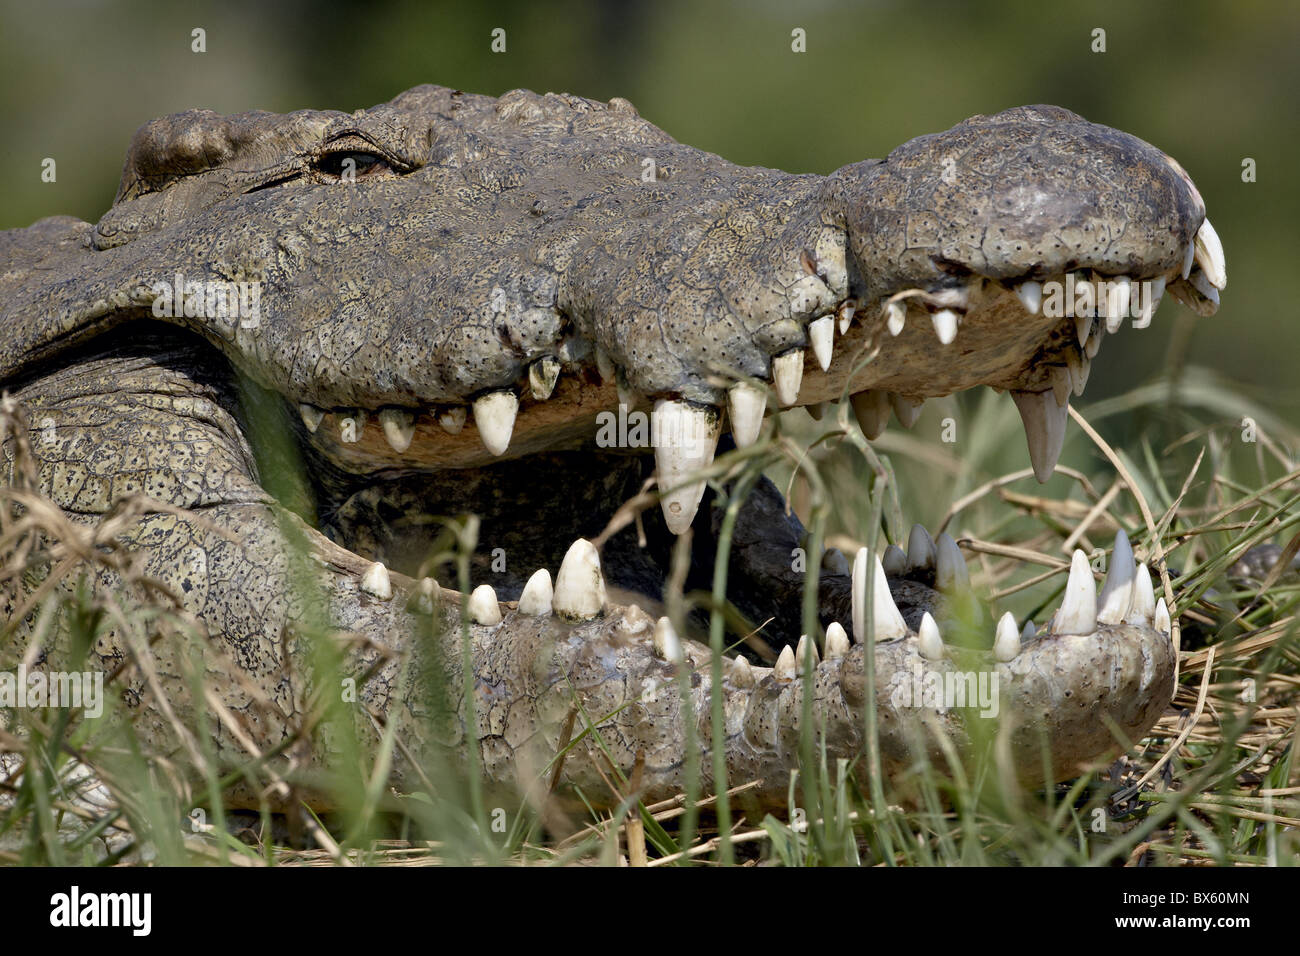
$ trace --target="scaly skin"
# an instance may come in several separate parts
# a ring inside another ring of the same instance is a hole
[[[982,384],[1013,390],[1030,432],[1030,449],[1041,478],[1056,462],[1033,421],[1064,416],[1064,380],[1079,392],[1083,345],[1074,320],[1025,306],[1023,285],[1079,272],[1167,282],[1181,301],[1212,313],[1223,285],[1202,202],[1185,173],[1158,149],[1052,106],[976,118],[824,177],[742,168],[672,141],[627,105],[517,91],[497,99],[420,86],[373,110],[222,116],[194,110],[147,124],[133,140],[117,199],[97,226],[63,217],[0,234],[0,384],[14,394],[30,426],[41,490],[76,522],[90,523],[132,493],[191,511],[149,513],[121,536],[145,573],[171,586],[208,637],[208,685],[264,751],[299,727],[312,688],[313,661],[301,634],[317,623],[356,636],[346,644],[346,673],[368,675],[356,715],[361,736],[376,740],[371,714],[399,722],[408,751],[476,746],[487,781],[516,786],[553,757],[573,708],[598,719],[610,759],[626,773],[645,754],[644,793],[653,799],[684,787],[688,740],[681,697],[663,689],[679,664],[637,606],[606,601],[594,579],[556,601],[595,606],[569,615],[522,615],[507,603],[503,622],[470,625],[476,719],[464,699],[429,724],[419,677],[433,671],[460,688],[460,594],[371,564],[414,572],[428,538],[425,517],[485,501],[485,552],[506,535],[544,540],[512,549],[511,596],[535,566],[555,567],[574,537],[596,535],[618,502],[639,487],[642,464],[596,455],[596,415],[627,399],[714,428],[737,382],[761,389],[774,377],[784,405],[852,397],[868,436],[883,426],[878,410]],[[961,667],[998,674],[1015,767],[1032,784],[1049,762],[1062,775],[1143,734],[1170,700],[1174,651],[1152,607],[1133,599],[1130,623],[1055,626],[1025,637],[1013,654],[948,650],[922,659],[916,629],[927,610],[946,623],[933,564],[888,579],[907,634],[889,633],[888,615],[876,615],[875,684],[884,771],[899,777],[921,750],[942,757],[921,729],[924,713],[964,742],[956,712],[908,707],[896,692],[914,668],[940,672]],[[732,782],[760,776],[762,803],[783,803],[802,722],[788,650],[773,670],[726,662],[727,774]],[[797,638],[800,577],[773,560],[801,530],[765,484],[741,516],[732,580],[744,611],[775,619],[773,651]],[[815,671],[815,725],[826,734],[828,754],[857,760],[863,751],[864,646],[823,642],[827,659]],[[717,516],[664,489],[667,524],[648,519],[651,548],[610,540],[603,565],[612,587],[656,598],[662,589],[672,535],[694,519],[698,539],[716,529]],[[254,281],[261,303],[254,322],[201,308],[160,315],[157,284],[184,281]],[[276,500],[270,458],[250,419],[271,425],[310,464],[312,501]],[[137,727],[158,747],[173,742],[157,693],[137,674],[126,678]],[[605,758],[589,738],[565,759],[562,782],[610,800],[597,769]],[[832,568],[820,584],[821,622],[843,621],[866,599]],[[707,758],[708,650],[685,640],[688,684]],[[155,647],[168,705],[193,727],[178,646]],[[567,477],[599,464],[610,476],[586,515],[563,510]],[[818,319],[846,323],[826,368],[802,352]],[[330,766],[334,744],[318,733],[292,753],[296,768]],[[108,629],[92,651],[105,668],[124,660],[124,638]],[[225,728],[214,730],[218,757],[233,765],[245,745]],[[491,429],[491,401],[519,402],[518,415]],[[935,341],[946,310],[961,318],[950,345]],[[399,758],[394,782],[414,787],[413,768]],[[302,539],[311,559],[296,571],[291,539]],[[496,596],[473,608],[477,622],[491,622]],[[16,485],[13,440],[5,441],[8,481]],[[343,158],[359,164],[355,182],[340,176]],[[462,430],[445,424],[450,412],[471,415]],[[255,804],[260,795],[237,788],[231,799]],[[11,615],[23,592],[0,593]],[[548,396],[538,373],[560,373]]]

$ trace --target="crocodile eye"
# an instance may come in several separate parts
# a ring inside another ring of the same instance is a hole
[[[384,158],[372,153],[357,151],[329,153],[318,161],[317,168],[327,176],[342,179],[355,178],[390,169]]]

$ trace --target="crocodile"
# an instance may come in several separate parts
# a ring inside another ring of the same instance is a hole
[[[795,569],[790,557],[811,538],[765,477],[729,508],[739,463],[761,448],[774,411],[804,405],[875,441],[892,417],[911,428],[925,400],[984,384],[1010,393],[1023,419],[1033,474],[1047,481],[1103,337],[1149,324],[1165,290],[1199,315],[1213,314],[1227,280],[1222,247],[1188,173],[1157,147],[1054,106],[1027,106],[976,117],[823,176],[741,167],[673,140],[624,101],[516,91],[494,98],[426,84],[364,111],[182,112],[145,124],[131,141],[115,202],[96,224],[59,216],[0,234],[0,382],[11,419],[2,459],[8,488],[45,496],[85,535],[113,516],[112,545],[174,601],[202,638],[202,696],[182,639],[157,640],[147,654],[111,615],[101,621],[89,659],[115,678],[136,733],[181,764],[208,752],[224,767],[269,754],[293,787],[232,783],[231,806],[330,805],[320,774],[344,758],[337,736],[309,724],[323,638],[355,690],[355,734],[375,754],[396,738],[387,780],[401,792],[425,787],[425,766],[465,767],[490,789],[529,794],[539,781],[595,807],[615,805],[621,779],[648,801],[750,780],[759,804],[785,806],[804,733],[863,773],[869,722],[886,780],[976,744],[970,706],[922,706],[908,688],[972,670],[996,677],[1009,764],[1027,786],[1068,777],[1144,735],[1172,700],[1175,619],[1121,530],[1101,589],[1083,551],[1074,552],[1059,610],[1043,623],[975,612],[983,633],[968,641],[971,581],[959,544],[915,526],[907,539]],[[54,667],[74,652],[35,598],[77,586],[33,571],[0,582],[0,663]],[[730,647],[681,610],[682,588],[711,589],[717,567],[725,571]],[[95,595],[122,589],[126,565],[90,575]],[[458,564],[430,557],[448,534],[469,557]],[[209,736],[202,746],[178,739],[177,724]]]

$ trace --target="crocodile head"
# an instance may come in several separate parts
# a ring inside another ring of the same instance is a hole
[[[228,116],[193,110],[148,123],[132,142],[116,201],[96,226],[47,219],[26,232],[44,239],[39,257],[10,241],[11,279],[0,349],[0,379],[27,381],[123,326],[186,335],[255,387],[310,466],[315,543],[341,545],[362,569],[355,593],[384,600],[424,571],[432,514],[480,513],[479,572],[504,547],[509,569],[492,579],[503,597],[522,599],[502,615],[495,592],[475,592],[476,678],[488,686],[521,655],[551,654],[553,674],[600,673],[585,683],[590,712],[614,713],[629,762],[638,750],[679,756],[657,764],[665,788],[681,782],[682,702],[625,707],[633,677],[709,658],[705,650],[608,603],[606,587],[653,602],[662,596],[674,536],[695,525],[693,574],[708,576],[719,515],[699,505],[721,433],[743,448],[757,441],[768,409],[848,399],[867,438],[878,437],[891,413],[910,427],[925,399],[984,384],[1010,391],[1022,415],[1035,474],[1046,481],[1062,446],[1070,394],[1080,394],[1104,336],[1149,323],[1165,289],[1202,315],[1214,312],[1225,280],[1222,252],[1198,192],[1177,162],[1143,141],[1054,107],[1031,106],[975,118],[823,177],[741,167],[675,142],[627,104],[515,91],[496,99],[425,85],[371,110]],[[1090,570],[1076,559],[1061,612],[1042,627],[990,626],[983,652],[1020,720],[1025,778],[1040,776],[1043,762],[1030,754],[1046,734],[1058,766],[1076,766],[1113,744],[1112,727],[1140,736],[1170,699],[1173,669],[1168,616],[1130,554],[1117,562],[1098,602]],[[966,570],[956,545],[918,530],[907,547],[828,566],[820,586],[822,660],[813,677],[823,725],[847,753],[858,745],[868,635],[875,640],[877,700],[897,766],[907,763],[906,709],[894,694],[901,674],[956,666],[941,636],[945,589],[962,589]],[[727,711],[736,767],[776,783],[791,764],[803,684],[793,679],[802,577],[787,566],[802,531],[770,485],[761,485],[739,519],[731,598],[752,620],[766,620],[775,670],[728,663]],[[657,477],[663,512],[638,539],[629,529],[588,545],[649,476]],[[490,773],[509,774],[488,740],[507,734],[488,718],[480,741]],[[693,684],[697,715],[707,711],[709,678]],[[562,567],[555,587],[534,569]]]

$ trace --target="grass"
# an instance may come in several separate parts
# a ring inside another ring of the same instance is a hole
[[[901,802],[878,775],[856,775],[805,732],[801,754],[802,807],[791,797],[789,814],[755,817],[745,809],[749,781],[731,780],[724,795],[690,792],[649,807],[637,799],[637,774],[610,773],[614,812],[566,813],[543,786],[550,768],[537,768],[537,791],[504,808],[457,767],[430,768],[424,791],[398,795],[386,787],[386,767],[403,742],[381,724],[377,753],[359,746],[332,780],[341,810],[326,820],[305,811],[287,820],[225,811],[221,794],[235,780],[286,787],[269,754],[236,768],[217,768],[205,740],[223,712],[199,705],[191,725],[176,716],[175,748],[156,753],[143,745],[123,707],[93,722],[74,709],[8,710],[0,735],[0,861],[17,864],[145,862],[241,865],[619,864],[802,865],[1287,865],[1300,847],[1300,769],[1294,762],[1300,694],[1297,575],[1276,573],[1260,585],[1235,583],[1224,573],[1251,546],[1273,540],[1289,559],[1300,547],[1300,474],[1295,433],[1206,372],[1193,368],[1084,408],[1075,419],[1059,474],[1042,487],[1028,477],[1020,426],[1011,402],[988,391],[933,402],[910,433],[895,427],[869,446],[843,412],[816,424],[802,410],[786,413],[769,441],[716,462],[713,475],[744,486],[763,471],[777,482],[810,529],[808,552],[903,540],[913,519],[961,540],[980,594],[992,594],[998,608],[1042,622],[1058,604],[1073,547],[1102,560],[1117,527],[1127,531],[1176,613],[1180,662],[1175,700],[1147,737],[1109,767],[1037,792],[1011,785],[995,754],[923,768],[914,792]],[[201,702],[204,643],[176,596],[140,575],[116,536],[152,504],[132,498],[96,523],[72,522],[37,492],[36,473],[12,404],[0,406],[0,427],[13,471],[0,513],[0,650],[5,668],[41,647],[62,646],[76,661],[107,627],[127,636],[134,657],[106,678],[110,688],[149,671],[151,651],[162,640],[193,649],[191,679]],[[678,621],[694,606],[711,611],[709,641],[726,647],[725,556],[720,556],[712,594],[669,592],[666,604]],[[473,521],[451,528],[435,557],[467,576]],[[327,726],[346,737],[351,720],[334,701],[318,696],[299,733]],[[565,735],[570,747],[590,735],[599,743],[599,715],[582,714]],[[335,645],[319,634],[321,672],[340,667]],[[86,800],[87,775],[102,784],[96,800]],[[199,767],[198,783],[180,767]]]

